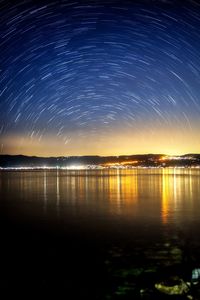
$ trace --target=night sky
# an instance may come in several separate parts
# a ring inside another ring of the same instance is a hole
[[[200,1],[152,1],[50,1],[6,1],[0,1],[0,148],[0,154],[21,154],[42,156],[77,155],[112,155],[144,153],[155,153],[178,154],[200,152]]]

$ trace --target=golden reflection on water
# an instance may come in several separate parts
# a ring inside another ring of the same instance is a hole
[[[186,177],[185,177],[180,180],[180,170],[176,169],[163,169],[162,172],[162,206],[161,215],[163,224],[167,224],[169,222],[169,218],[174,216],[171,215],[177,210],[177,199],[181,199],[181,194],[185,189],[185,184],[187,184],[187,182],[185,182]],[[182,187],[183,190],[181,190],[181,184],[184,183]]]
[[[109,178],[108,197],[111,204],[115,205],[119,214],[123,208],[124,207],[129,206],[133,206],[137,200],[138,196],[138,186],[137,179],[138,181],[137,173],[134,171],[131,172],[127,170],[126,172],[125,172],[121,170],[117,170],[110,175]]]
[[[162,205],[161,216],[163,224],[166,224],[170,222],[170,218],[174,218],[178,219],[180,217],[180,213],[181,209],[187,209],[190,214],[193,209],[193,201],[197,198],[198,200],[198,192],[194,196],[193,192],[194,188],[199,191],[199,179],[200,181],[199,171],[188,169],[179,169],[173,168],[175,169],[162,169]]]
[[[57,213],[59,217],[60,208],[59,210],[60,206],[60,177],[59,172],[57,169],[56,178],[56,203]]]
[[[167,193],[168,189],[167,184],[168,183],[165,176],[164,172],[164,168],[163,170],[162,179],[162,219],[163,223],[167,223],[167,219],[168,205],[168,197]]]
[[[43,181],[44,187],[44,212],[46,212],[47,206],[47,173],[48,172],[44,171],[44,183]]]
[[[200,170],[190,169],[136,169],[132,170],[106,170],[64,171],[60,170],[52,171],[16,172],[1,172],[1,186],[0,195],[1,199],[7,199],[11,201],[27,202],[31,205],[42,204],[43,209],[43,213],[55,213],[58,217],[62,216],[66,213],[80,214],[84,213],[109,217],[114,216],[120,216],[126,219],[151,220],[156,222],[160,222],[165,225],[174,221],[179,222],[190,220],[192,218],[199,218],[200,212],[200,203],[199,199],[200,191]]]

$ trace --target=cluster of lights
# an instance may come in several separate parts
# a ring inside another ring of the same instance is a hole
[[[115,163],[107,163],[102,166],[109,167],[120,167],[132,165],[136,164],[139,162],[136,160],[132,161],[124,161],[117,163],[119,162]]]
[[[184,156],[164,156],[159,159],[160,161],[173,160],[195,160],[195,158],[194,157],[186,156],[182,157]]]
[[[71,165],[69,166],[61,166],[63,167],[57,166],[37,166],[33,167],[29,166],[27,168],[27,166],[9,167],[0,167],[0,170],[8,170],[12,171],[22,170],[26,171],[27,170],[61,170],[79,170],[96,169],[103,169],[104,167],[96,165]]]
[[[43,170],[87,170],[96,169],[100,170],[105,169],[153,169],[166,168],[163,166],[128,166],[112,163],[114,164],[107,164],[106,166],[98,165],[87,165],[89,166],[83,165],[75,165],[60,167],[49,167],[45,166],[37,167],[22,167],[24,166],[18,167],[0,167],[0,170],[16,171],[20,171]],[[176,166],[170,167],[169,165],[168,169],[177,169],[175,168],[182,169],[187,168],[189,167],[181,166]],[[196,165],[198,166],[192,166],[188,168],[196,169],[200,169],[200,165]]]

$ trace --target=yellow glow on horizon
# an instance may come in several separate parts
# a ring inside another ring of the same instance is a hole
[[[96,136],[83,136],[73,133],[69,142],[65,145],[64,141],[55,135],[49,135],[43,136],[43,138],[39,140],[37,138],[20,135],[8,135],[2,138],[1,143],[1,154],[14,154],[12,155],[20,154],[32,156],[42,156],[46,157],[51,156],[75,156],[90,155],[111,156],[154,153],[170,155],[170,156],[177,155],[181,155],[189,153],[200,153],[200,147],[199,130],[197,128],[192,131],[175,129],[172,131],[167,129],[161,128],[155,132],[147,131],[135,131],[128,129],[125,131],[119,128],[115,133],[109,132],[103,136],[102,136],[100,131]]]

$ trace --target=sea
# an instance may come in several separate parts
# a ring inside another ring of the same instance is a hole
[[[164,283],[174,278],[187,282],[191,282],[192,271],[200,267],[200,169],[174,168],[139,168],[134,169],[72,170],[32,170],[0,171],[0,267],[0,294],[22,299],[28,299],[41,297],[46,298],[52,296],[56,299],[166,299],[171,297],[156,290],[155,285],[160,282]]]

